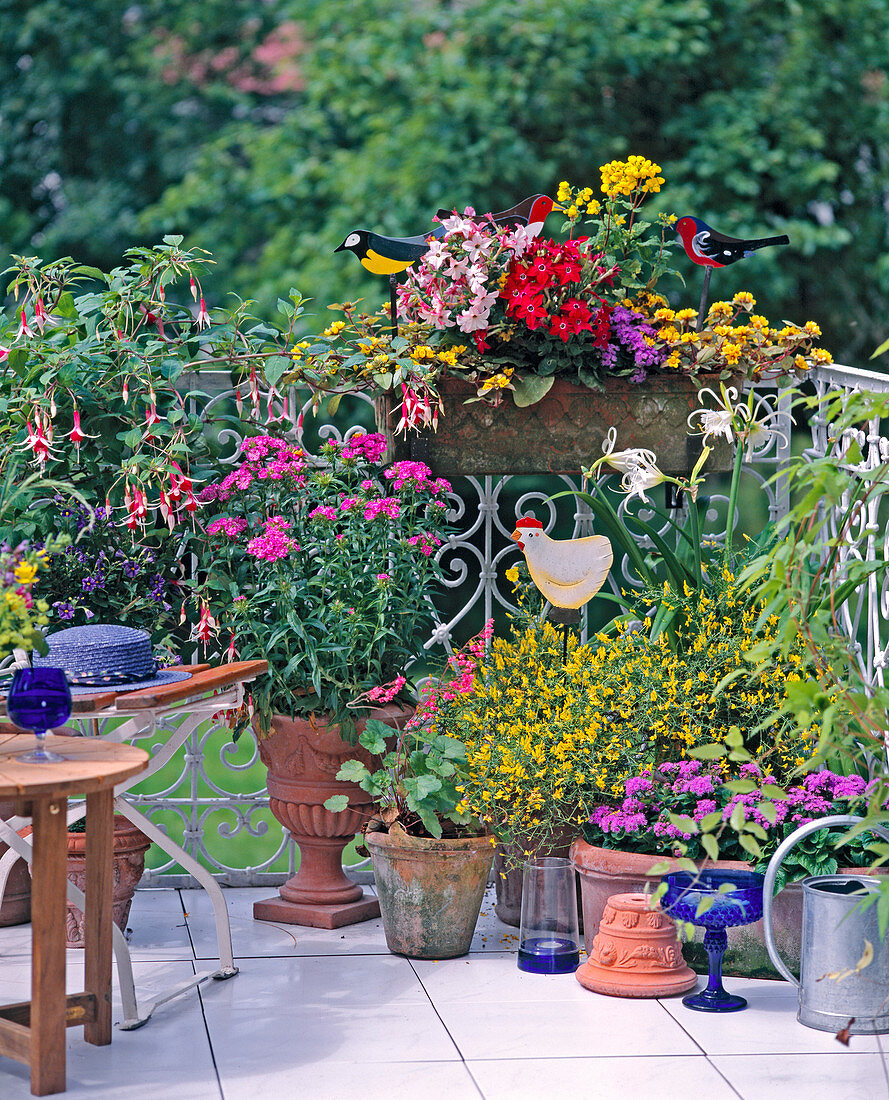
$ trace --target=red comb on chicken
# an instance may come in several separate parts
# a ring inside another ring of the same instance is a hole
[[[567,540],[553,540],[543,530],[543,523],[532,517],[524,517],[518,521],[511,537],[523,550],[532,580],[547,600],[554,606],[565,608],[579,608],[589,601],[600,589],[605,582],[613,560],[611,544],[607,538],[598,535]]]

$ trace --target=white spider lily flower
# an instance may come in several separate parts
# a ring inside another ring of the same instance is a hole
[[[617,434],[616,427],[610,427],[602,446],[605,462],[619,472],[627,474],[640,465],[655,467],[657,458],[656,454],[650,450],[642,448],[632,448],[621,450],[615,450]]]
[[[653,462],[642,461],[626,472],[621,483],[622,487],[627,494],[627,501],[637,496],[645,503],[649,503],[646,492],[669,479]]]
[[[733,387],[723,387],[721,397],[709,388],[704,388],[699,391],[698,398],[702,404],[705,395],[711,396],[717,405],[716,409],[697,409],[690,414],[687,421],[690,429],[703,435],[703,443],[707,443],[712,439],[723,437],[729,442],[734,441],[736,420],[747,420],[749,415],[746,405],[738,401],[738,391]],[[699,423],[694,425],[697,418]]]

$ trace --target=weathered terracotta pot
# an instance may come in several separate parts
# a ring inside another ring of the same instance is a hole
[[[146,850],[152,845],[150,839],[123,815],[115,814],[113,820],[114,833],[113,842],[113,919],[121,930],[125,931],[134,893],[144,871]],[[67,836],[67,878],[83,892],[86,886],[86,870],[85,833],[69,832]],[[69,948],[84,948],[84,913],[68,901],[66,921],[66,943]]]
[[[9,926],[27,923],[31,920],[31,890],[29,870],[26,861],[19,859],[13,864],[6,882],[6,887],[0,907],[0,926]],[[15,815],[13,802],[0,801],[0,819],[7,820]],[[0,858],[9,850],[8,846],[0,841]],[[28,827],[23,833],[31,832]]]
[[[372,860],[387,944],[391,952],[419,959],[444,959],[464,955],[469,951],[494,854],[491,836],[461,839],[436,839],[412,837],[399,828],[389,832],[375,831],[372,824],[364,839]]]
[[[621,893],[652,892],[660,880],[661,875],[649,876],[645,873],[652,867],[665,862],[666,857],[624,852],[592,846],[579,837],[571,847],[571,858],[580,877],[585,926],[585,943],[589,954],[592,940],[609,896]],[[723,964],[723,972],[728,975],[777,979],[779,975],[770,962],[761,920],[753,924],[728,929],[728,945]],[[787,885],[775,898],[773,908],[774,935],[781,954],[790,969],[799,973],[803,896],[800,884]],[[684,957],[698,973],[708,973],[707,957],[703,945],[703,929],[697,929],[694,941],[683,945]],[[712,864],[716,869],[751,870],[751,865],[742,861],[723,860]],[[669,860],[668,873],[680,869],[676,860]]]
[[[608,900],[587,960],[579,966],[575,973],[580,984],[593,991],[609,995],[627,997],[662,997],[686,992],[696,984],[697,974],[685,963],[674,922],[657,906],[650,908],[650,895],[638,893],[612,895]]]
[[[340,768],[347,759],[360,759],[371,769],[376,761],[360,744],[352,745],[342,739],[338,725],[317,714],[295,719],[276,714],[272,720],[273,733],[259,740],[259,755],[268,770],[267,784],[271,813],[290,833],[300,850],[300,868],[280,889],[278,897],[254,903],[254,918],[330,929],[379,916],[379,903],[343,873],[342,852],[355,835],[363,830],[373,813],[373,798],[356,784],[335,779]],[[390,705],[371,712],[370,716],[400,730],[413,714],[413,709]],[[324,802],[332,795],[348,794],[349,806],[339,813],[325,809]],[[359,734],[364,730],[365,720],[357,722]]]
[[[445,409],[437,430],[412,441],[394,437],[393,430],[400,417],[399,398],[388,393],[376,401],[377,429],[386,435],[392,458],[417,458],[428,463],[436,475],[577,473],[601,452],[602,443],[612,425],[617,429],[617,448],[645,447],[656,452],[659,468],[670,474],[690,472],[701,452],[701,436],[688,436],[687,416],[699,406],[695,382],[686,376],[652,375],[641,383],[631,383],[625,378],[607,378],[602,392],[558,378],[542,401],[524,408],[517,407],[508,394],[496,408],[480,401],[466,405],[465,400],[477,394],[474,385],[449,376],[438,381]],[[709,471],[731,468],[731,447],[723,441],[717,444],[707,461]]]

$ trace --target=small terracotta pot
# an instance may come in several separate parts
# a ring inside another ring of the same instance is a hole
[[[373,821],[365,837],[365,843],[371,855],[387,945],[391,952],[419,959],[446,959],[466,954],[470,947],[494,854],[491,836],[460,839],[440,839],[412,837],[399,828],[389,832],[373,831]]]
[[[145,854],[151,843],[148,837],[123,815],[114,814],[114,828],[113,851],[113,919],[123,933],[126,929],[127,922],[135,890],[144,872]],[[67,877],[72,884],[84,891],[86,886],[85,833],[69,833],[67,835]],[[84,948],[84,913],[70,902],[67,906],[66,929],[66,943],[69,948]]]
[[[696,984],[697,976],[685,963],[674,922],[657,906],[651,908],[649,895],[637,893],[613,895],[608,900],[588,959],[575,971],[578,982],[586,988],[607,995],[627,997],[662,997],[686,992]]]

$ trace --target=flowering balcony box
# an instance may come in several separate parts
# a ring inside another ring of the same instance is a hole
[[[396,459],[412,457],[427,462],[437,476],[504,474],[576,474],[602,454],[602,444],[610,427],[616,427],[618,448],[643,447],[656,452],[659,468],[669,474],[688,474],[701,452],[701,436],[688,435],[688,415],[700,406],[696,395],[709,378],[660,374],[635,384],[624,377],[606,377],[602,392],[557,377],[548,393],[538,403],[519,408],[507,393],[497,406],[478,401],[466,404],[466,400],[476,396],[476,386],[456,378],[442,377],[437,385],[445,407],[435,432],[396,437],[393,430],[400,417],[400,399],[391,392],[376,400],[377,428],[386,435],[390,455]],[[707,465],[710,471],[731,469],[732,450],[728,443],[717,440]]]

